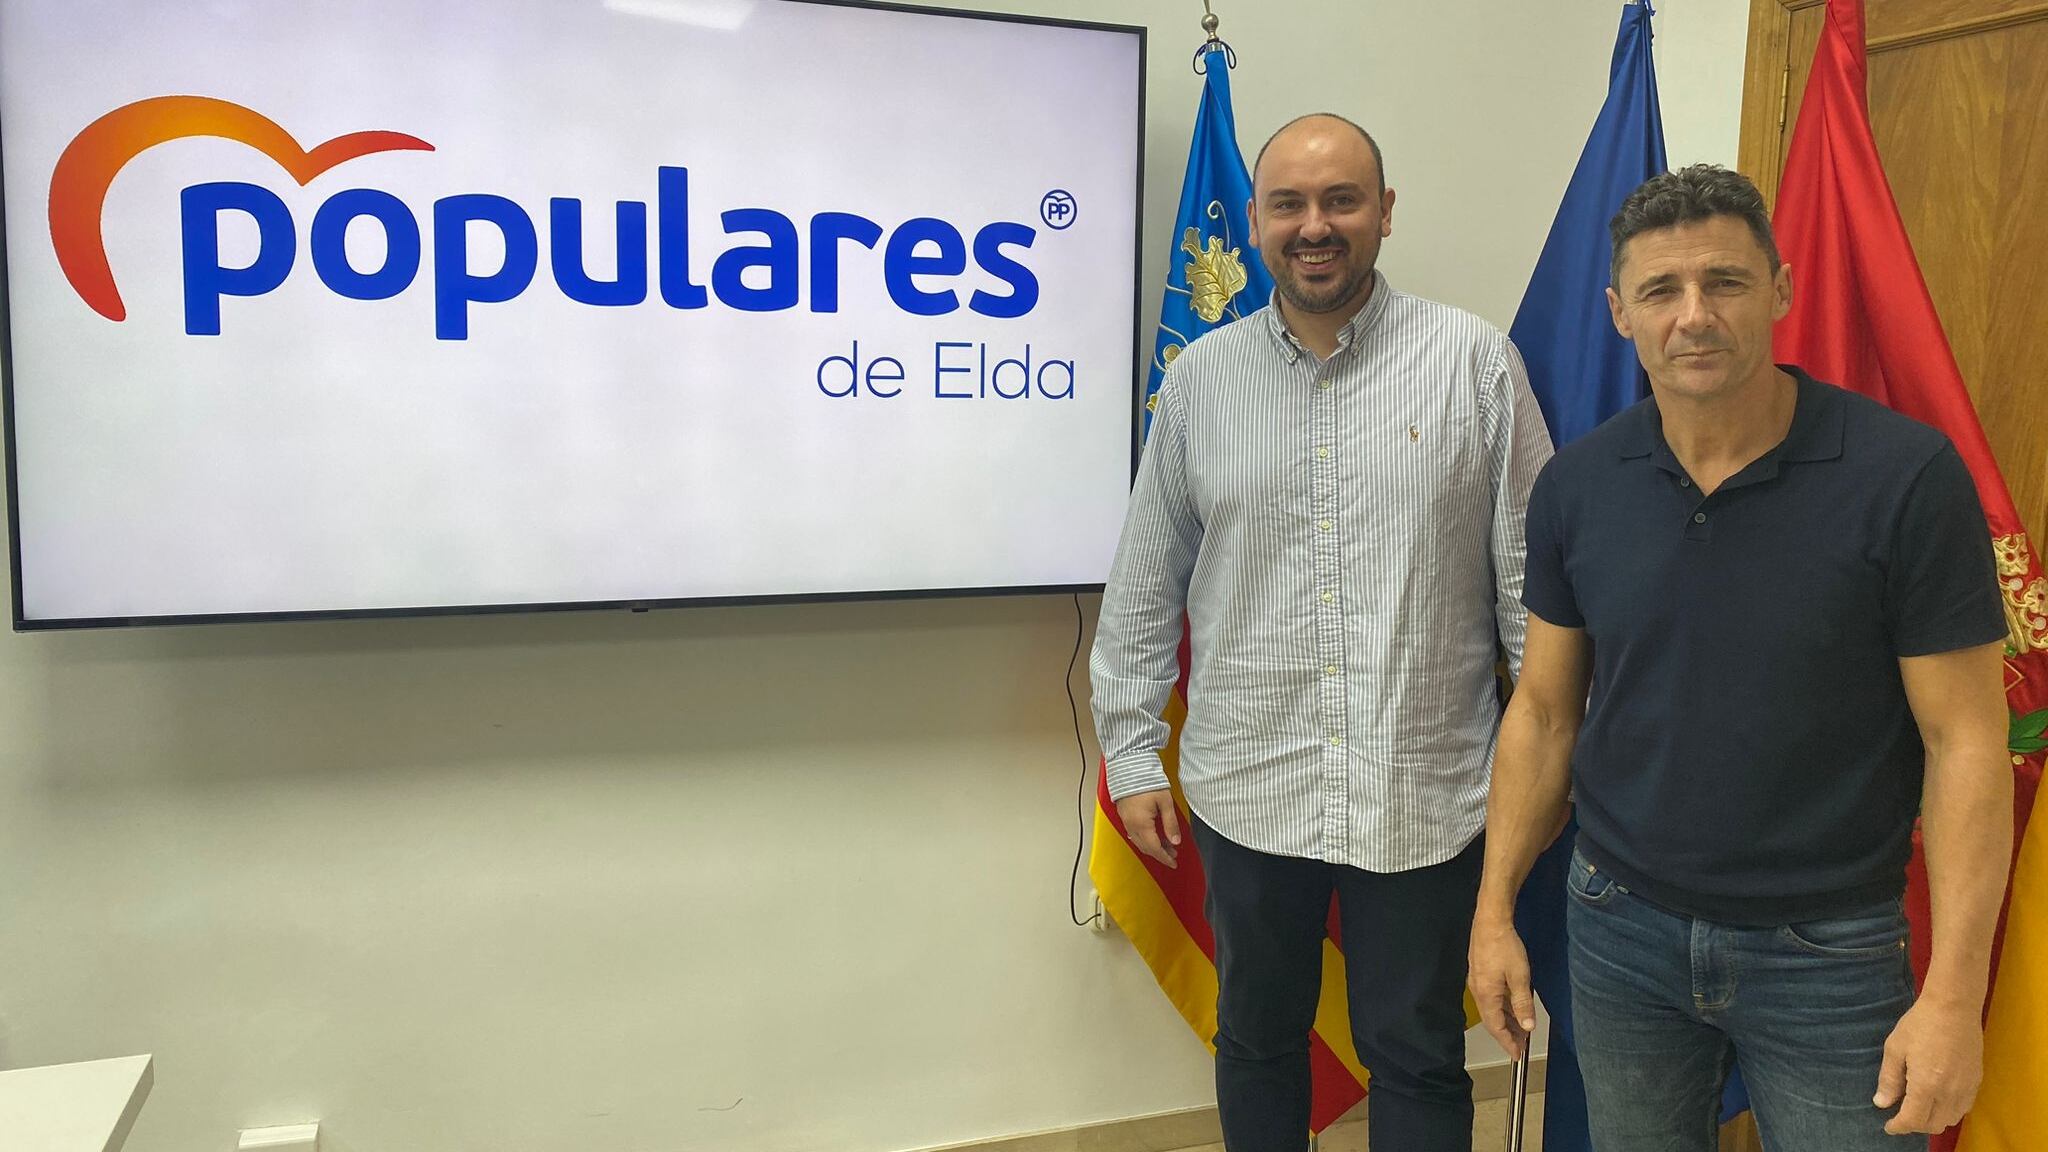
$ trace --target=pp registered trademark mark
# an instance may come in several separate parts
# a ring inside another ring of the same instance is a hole
[[[1052,230],[1064,230],[1072,225],[1077,217],[1078,207],[1075,197],[1063,189],[1053,189],[1041,199],[1040,212],[1042,221]]]

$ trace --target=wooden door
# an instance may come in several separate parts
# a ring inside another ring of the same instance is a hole
[[[2038,549],[2048,544],[2048,3],[2041,0],[1865,0],[1870,108],[1875,141],[1929,290],[2024,526]],[[1824,15],[1825,0],[1752,0],[1739,164],[1773,204]]]

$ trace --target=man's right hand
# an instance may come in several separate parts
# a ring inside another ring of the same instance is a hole
[[[1514,927],[1511,915],[1481,915],[1474,922],[1468,956],[1468,985],[1485,1027],[1512,1059],[1521,1060],[1527,1053],[1528,1038],[1535,1028],[1535,1000],[1531,985],[1530,967],[1525,947]]]
[[[1116,807],[1129,839],[1140,852],[1170,868],[1175,867],[1181,835],[1177,810],[1170,789],[1159,790],[1133,794],[1116,801]]]

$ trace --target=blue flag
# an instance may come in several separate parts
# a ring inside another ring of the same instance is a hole
[[[1667,169],[1651,46],[1651,5],[1647,1],[1625,5],[1611,63],[1608,95],[1586,143],[1509,334],[1527,364],[1533,389],[1556,445],[1563,446],[1646,395],[1648,383],[1631,344],[1615,332],[1605,299],[1612,253],[1607,224],[1630,192],[1645,180]]]
[[[1154,352],[1146,388],[1146,429],[1165,369],[1187,344],[1204,333],[1267,305],[1272,292],[1272,282],[1257,250],[1248,245],[1246,207],[1252,196],[1251,181],[1238,146],[1229,86],[1228,50],[1213,41],[1203,54],[1205,85],[1195,124],[1175,227]]]
[[[1624,8],[1611,61],[1608,94],[1581,155],[1511,329],[1511,337],[1524,359],[1533,389],[1555,443],[1561,447],[1647,395],[1647,380],[1632,345],[1615,331],[1604,294],[1610,280],[1611,243],[1607,224],[1627,197],[1641,182],[1667,169],[1651,45],[1651,3],[1631,0]],[[1578,829],[1574,820],[1537,862],[1522,890],[1516,910],[1516,925],[1528,950],[1536,992],[1550,1012],[1542,1146],[1546,1152],[1590,1152],[1585,1096],[1572,1033],[1563,886]],[[1723,1101],[1724,1119],[1748,1108],[1739,1076],[1732,1077]]]

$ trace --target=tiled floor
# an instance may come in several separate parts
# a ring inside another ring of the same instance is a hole
[[[1496,1099],[1479,1102],[1476,1107],[1473,1152],[1506,1152],[1507,1100]],[[1345,1120],[1325,1132],[1319,1144],[1319,1152],[1367,1152],[1366,1125],[1361,1118]],[[1525,1152],[1540,1152],[1543,1095],[1533,1093],[1529,1098],[1525,1124]],[[1187,1149],[1183,1152],[1222,1152],[1222,1144],[1210,1144]]]

